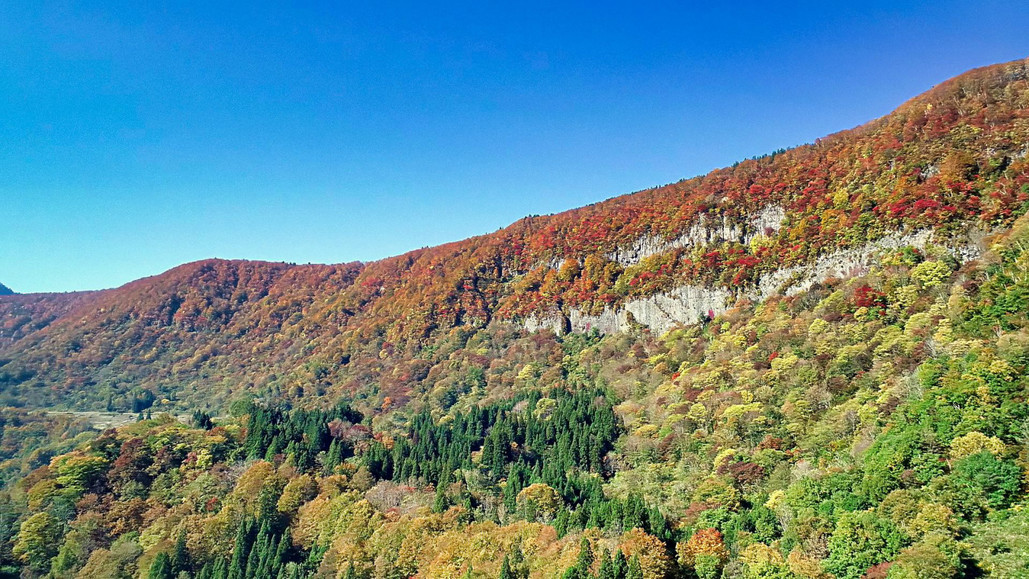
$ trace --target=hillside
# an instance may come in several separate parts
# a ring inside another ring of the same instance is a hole
[[[367,264],[307,265],[208,260],[98,293],[0,296],[0,388],[7,408],[0,410],[0,573],[27,577],[374,578],[759,579],[1028,577],[1029,569],[1029,59],[971,71],[911,100],[886,117],[802,147],[747,161],[706,175],[552,216],[528,218],[492,234]],[[51,403],[73,408],[140,412],[138,423],[91,433],[79,414],[29,412]]]
[[[748,161],[702,176],[551,216],[526,218],[496,233],[362,265],[317,266],[211,261],[191,264],[93,296],[0,297],[6,331],[0,346],[0,388],[11,402],[90,408],[126,408],[142,388],[187,408],[197,404],[221,404],[243,390],[279,396],[301,391],[356,395],[390,367],[420,356],[455,328],[474,329],[508,322],[530,329],[618,332],[639,323],[657,333],[725,311],[741,298],[755,301],[863,271],[876,250],[932,242],[947,246],[962,261],[975,257],[982,234],[1008,226],[1026,203],[1029,126],[1026,111],[1026,60],[968,72],[906,103],[886,117],[791,150]],[[376,405],[386,396],[407,396],[409,384],[394,392],[380,392]]]

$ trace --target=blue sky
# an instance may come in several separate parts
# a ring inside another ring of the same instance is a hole
[[[109,288],[193,260],[214,257],[326,263],[375,259],[495,230],[528,214],[547,214],[706,172],[747,157],[803,143],[886,114],[901,102],[968,68],[1029,56],[1029,3],[984,0],[960,2],[744,2],[721,8],[705,3],[478,2],[435,5],[426,2],[276,3],[160,2],[4,2],[0,7],[0,282],[22,292]]]

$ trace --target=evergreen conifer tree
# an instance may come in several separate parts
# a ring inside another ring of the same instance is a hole
[[[584,536],[580,542],[580,548],[575,567],[578,572],[578,577],[585,579],[591,576],[591,570],[594,560],[594,554],[589,540]]]
[[[601,562],[598,573],[598,579],[616,579],[614,565],[609,552],[605,547],[602,552],[600,560]]]
[[[643,579],[643,572],[637,555],[633,555],[629,562],[625,577],[627,579]]]
[[[499,576],[499,579],[515,579],[511,568],[509,556],[505,554],[502,564]]]
[[[628,573],[628,565],[623,552],[619,549],[613,558],[612,569],[613,574],[616,579],[624,579]]]
[[[170,559],[172,571],[176,574],[190,571],[191,564],[186,545],[186,538],[185,531],[180,531],[176,541],[173,553]]]
[[[148,575],[147,574],[148,579],[174,579],[170,558],[167,553],[162,551],[163,552],[158,553],[149,568]]]
[[[432,510],[436,513],[440,513],[446,511],[451,505],[450,497],[447,493],[447,487],[450,483],[450,478],[449,473],[445,472],[440,477],[439,483],[437,484],[435,497]]]

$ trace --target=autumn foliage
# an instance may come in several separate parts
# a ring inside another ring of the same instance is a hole
[[[1029,62],[1019,61],[970,72],[908,102],[888,116],[808,145],[558,215],[526,218],[500,232],[367,264],[301,265],[213,260],[198,262],[112,290],[66,295],[0,296],[0,529],[2,573],[61,577],[344,578],[431,577],[615,579],[754,577],[806,578],[1029,576],[1026,438],[1029,431],[1029,160]],[[566,330],[573,315],[603,313],[686,284],[725,290],[728,307],[659,335],[637,323],[620,333],[528,331],[523,322],[548,316]],[[758,300],[751,291],[775,272],[891,236],[925,242],[884,244],[861,265]],[[53,413],[53,405],[131,416],[121,427],[95,430],[97,415]]]

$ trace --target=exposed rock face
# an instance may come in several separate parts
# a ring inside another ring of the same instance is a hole
[[[894,250],[909,246],[923,248],[933,242],[931,230],[921,230],[908,235],[891,234],[857,248],[834,252],[818,258],[813,263],[780,269],[762,277],[757,285],[757,291],[747,296],[753,299],[762,300],[774,295],[794,295],[811,288],[815,284],[831,278],[847,278],[865,274],[877,261],[880,254],[887,250]],[[973,231],[966,235],[964,239],[954,240],[944,247],[957,259],[963,263],[979,257],[982,251],[978,244],[986,234],[980,231]]]
[[[759,211],[746,225],[735,224],[723,216],[716,221],[702,214],[684,234],[677,238],[670,240],[657,236],[643,236],[629,247],[621,248],[607,254],[607,258],[624,266],[633,265],[648,257],[676,249],[721,242],[732,242],[747,243],[754,235],[777,231],[781,226],[786,217],[786,212],[781,206],[772,204]]]
[[[677,325],[694,323],[708,316],[715,316],[723,313],[739,299],[744,298],[760,301],[775,295],[795,295],[831,278],[847,278],[866,274],[883,252],[909,246],[923,248],[933,242],[931,230],[922,230],[909,234],[891,234],[857,248],[834,252],[820,257],[811,263],[779,269],[762,277],[753,288],[738,293],[722,287],[710,287],[687,284],[659,294],[626,302],[624,306],[616,309],[606,308],[598,315],[589,315],[573,307],[566,316],[560,312],[552,312],[540,318],[531,316],[523,324],[529,330],[551,329],[554,333],[599,331],[603,334],[628,331],[633,321],[661,335]],[[986,232],[974,231],[962,238],[949,241],[944,247],[961,263],[981,256],[980,243]],[[782,223],[783,214],[767,211],[751,220],[754,227],[773,228]],[[643,238],[631,248],[639,255],[662,246],[653,243],[652,238]],[[630,253],[621,253],[621,257],[628,259]],[[691,230],[681,240],[695,233]]]
[[[665,293],[627,302],[624,307],[614,310],[607,308],[599,315],[586,315],[574,308],[569,315],[571,331],[586,332],[595,329],[602,333],[611,333],[628,330],[631,326],[629,314],[635,322],[658,333],[663,333],[680,323],[695,323],[705,316],[723,312],[732,300],[733,294],[725,288],[710,288],[702,286],[684,285]]]
[[[604,311],[597,315],[589,315],[576,308],[572,309],[569,315],[570,325],[573,331],[582,332],[588,332],[594,329],[602,333],[613,333],[627,330],[629,326],[625,315],[625,311],[621,309],[615,310],[605,307]]]
[[[547,329],[559,335],[565,333],[567,329],[566,319],[561,312],[550,312],[542,316],[530,316],[523,321],[523,325],[529,332],[536,332],[545,329]]]
[[[731,223],[723,217],[718,222],[714,222],[702,215],[682,236],[671,240],[667,240],[657,236],[646,236],[639,239],[631,246],[624,248],[620,248],[607,254],[607,258],[624,266],[632,265],[648,257],[676,249],[722,241],[736,242],[745,241],[745,231],[738,225]]]
[[[751,220],[751,225],[757,233],[761,234],[767,231],[775,232],[781,228],[783,223],[786,218],[786,212],[784,208],[775,204],[767,206],[757,213]]]

